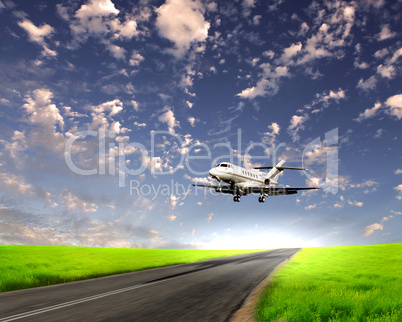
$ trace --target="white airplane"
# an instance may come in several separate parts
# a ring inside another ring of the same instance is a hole
[[[258,200],[261,204],[265,202],[265,197],[279,195],[284,195],[297,194],[297,190],[302,190],[321,189],[318,187],[299,187],[279,186],[277,181],[281,171],[286,170],[307,170],[303,168],[284,167],[285,160],[280,160],[275,166],[261,167],[256,167],[252,169],[248,169],[225,162],[220,163],[209,171],[210,176],[218,181],[218,185],[193,184],[193,186],[198,186],[212,188],[217,192],[232,194],[234,195],[233,201],[240,202],[240,196],[252,193],[259,193],[260,195]],[[267,173],[261,172],[260,169],[272,169]],[[231,185],[221,185],[222,181]]]

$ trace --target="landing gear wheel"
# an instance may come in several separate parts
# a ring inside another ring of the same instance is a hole
[[[233,197],[234,202],[240,202],[240,196],[234,196],[234,199]]]
[[[264,203],[265,201],[265,197],[264,196],[260,196],[258,199],[258,200],[260,203]]]

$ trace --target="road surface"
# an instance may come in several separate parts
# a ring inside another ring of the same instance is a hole
[[[276,249],[276,250],[217,259],[194,263],[154,269],[69,283],[4,293],[0,293],[0,321],[103,321],[194,321],[198,320],[209,321],[227,321],[241,306],[252,290],[273,271],[275,267],[298,251],[300,249]]]

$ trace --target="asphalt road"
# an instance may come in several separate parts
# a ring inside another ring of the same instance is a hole
[[[100,321],[104,320],[129,321],[227,321],[241,306],[252,290],[273,271],[275,267],[298,251],[298,249],[278,249],[270,251],[236,256],[194,263],[154,269],[75,282],[25,290],[0,293],[0,322],[17,320],[28,321]]]

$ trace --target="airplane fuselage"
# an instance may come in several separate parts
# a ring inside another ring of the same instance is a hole
[[[253,169],[249,169],[238,166],[226,162],[220,164],[209,171],[210,176],[214,179],[242,188],[246,188],[252,186],[265,186],[270,185],[275,186],[279,184],[276,181],[272,180],[267,181],[267,174],[263,172]]]

